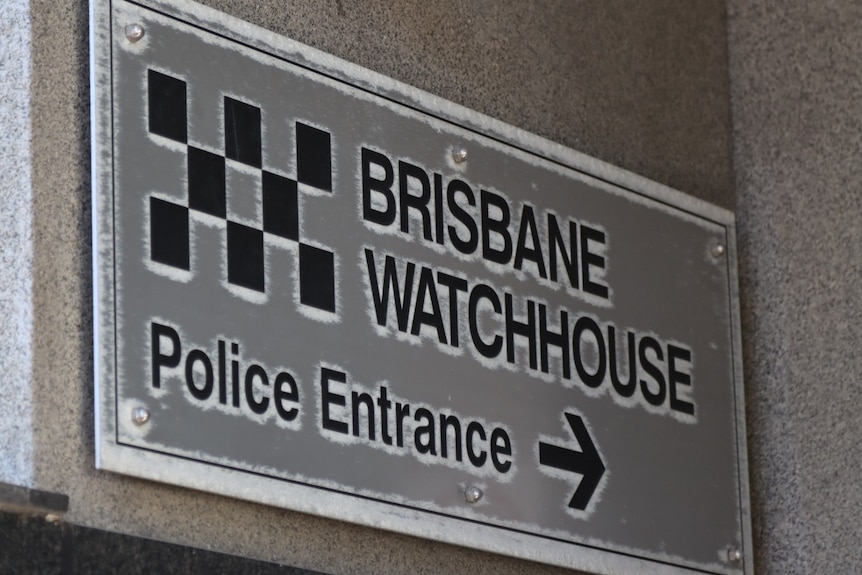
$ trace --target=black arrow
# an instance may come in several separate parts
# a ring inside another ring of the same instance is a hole
[[[570,501],[568,506],[580,510],[585,510],[597,487],[605,471],[605,467],[580,416],[565,413],[566,418],[573,433],[581,448],[581,452],[545,443],[539,441],[539,464],[583,475],[582,479]]]

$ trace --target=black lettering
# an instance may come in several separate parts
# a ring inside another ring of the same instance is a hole
[[[419,453],[436,455],[436,450],[435,439],[436,435],[435,430],[435,421],[431,412],[425,408],[419,408],[415,410],[414,420],[418,423],[420,418],[425,420],[425,424],[415,428],[414,435],[414,445]],[[422,440],[423,436],[427,439]]]
[[[522,209],[520,224],[515,252],[514,264],[514,268],[518,270],[522,270],[524,260],[532,261],[536,266],[539,276],[544,279],[547,278],[547,274],[545,264],[532,207],[524,205]],[[528,235],[532,247],[528,248],[526,242]]]
[[[220,339],[218,341],[218,376],[219,398],[219,402],[224,406],[227,402],[227,388],[226,365],[226,343]]]
[[[231,345],[231,352],[234,358],[231,362],[232,390],[232,403],[234,407],[240,407],[239,371],[239,363],[236,358],[239,354],[239,344],[234,341]]]
[[[459,347],[460,335],[458,316],[458,291],[467,293],[468,284],[465,279],[454,276],[438,271],[437,274],[437,281],[443,286],[449,288],[448,296],[449,308],[450,332],[450,344],[454,347]]]
[[[677,370],[677,361],[680,360],[689,363],[691,362],[691,354],[690,350],[672,345],[668,345],[668,384],[670,395],[670,406],[673,410],[690,415],[694,415],[695,411],[694,405],[677,397],[677,384],[691,386],[691,378],[690,374]]]
[[[459,462],[462,461],[461,427],[460,422],[456,416],[440,414],[440,449],[442,458],[448,458],[448,439],[449,441],[448,429],[452,428],[455,444],[455,460]]]
[[[443,201],[442,178],[440,174],[434,173],[434,203],[435,225],[435,240],[438,245],[443,245],[444,241],[444,222]]]
[[[547,312],[545,304],[539,304],[539,339],[541,370],[545,373],[549,373],[549,352],[548,348],[552,345],[559,348],[561,352],[562,375],[566,379],[571,379],[569,331],[568,326],[569,317],[567,312],[563,309],[560,310],[560,332],[555,332],[548,329],[547,320]]]
[[[492,431],[490,445],[491,459],[496,470],[501,473],[506,473],[511,467],[511,461],[503,461],[500,456],[512,456],[512,448],[510,439],[506,431],[500,428],[496,428]]]
[[[513,298],[511,294],[505,293],[504,297],[505,305],[505,321],[507,361],[513,364],[515,363],[515,334],[527,338],[528,347],[529,363],[531,369],[537,369],[536,330],[535,303],[531,300],[527,300],[527,323],[517,321],[514,317],[513,302]]]
[[[410,416],[411,410],[410,404],[406,404],[396,403],[396,442],[398,447],[404,447],[403,436],[404,419]]]
[[[422,325],[427,325],[436,328],[439,343],[447,344],[446,335],[441,310],[439,305],[435,282],[433,278],[433,272],[428,268],[422,267],[420,273],[415,307],[411,331],[411,335],[419,335]],[[432,309],[430,313],[425,311],[426,297],[430,302]]]
[[[598,324],[592,319],[586,316],[581,316],[575,324],[572,343],[576,370],[582,382],[589,387],[596,388],[600,386],[604,380],[606,368],[606,353],[603,338]],[[596,345],[597,359],[597,364],[594,373],[590,373],[585,366],[582,357],[582,337],[585,331],[589,331],[592,335]]]
[[[393,184],[394,176],[392,165],[385,155],[362,147],[361,152],[363,207],[363,218],[368,221],[389,227],[396,220],[396,208],[394,195],[391,189]],[[385,208],[381,211],[374,208],[371,196],[372,191],[380,194],[385,200]],[[381,181],[372,177],[370,167],[372,163],[382,168],[384,172],[384,177]]]
[[[246,400],[251,410],[257,414],[262,414],[266,412],[269,406],[269,397],[264,397],[258,402],[254,394],[254,380],[256,376],[264,387],[269,387],[268,377],[264,369],[260,366],[256,364],[252,364],[247,370],[245,376],[245,392]]]
[[[474,445],[473,436],[478,434],[483,444],[486,439],[486,434],[484,428],[480,423],[474,421],[468,424],[466,432],[467,455],[471,463],[476,467],[482,467],[485,463],[487,459],[487,455],[484,450],[474,451]]]
[[[583,290],[591,294],[607,299],[608,297],[608,290],[607,286],[593,281],[591,277],[591,268],[605,269],[605,258],[597,253],[590,251],[590,243],[591,241],[604,245],[606,240],[604,232],[582,225],[580,238],[581,258],[582,280]]]
[[[482,255],[484,259],[501,264],[508,264],[512,257],[512,242],[508,228],[510,221],[510,212],[507,202],[501,197],[486,190],[480,190],[482,240]],[[498,249],[491,245],[491,233],[495,233],[500,239],[503,247]],[[490,212],[490,205],[500,210],[500,219],[492,219]]]
[[[380,409],[381,429],[381,434],[383,442],[388,445],[392,445],[392,438],[388,429],[388,410],[391,406],[391,402],[388,398],[387,388],[381,385],[377,401],[377,404]]]
[[[191,394],[198,400],[205,400],[209,398],[213,390],[213,368],[210,359],[202,350],[195,349],[190,352],[186,358],[185,371],[186,385]],[[196,363],[200,363],[204,369],[204,385],[200,389],[196,385],[194,367]]]
[[[368,424],[368,438],[375,441],[375,428],[374,403],[372,397],[366,393],[359,393],[355,391],[351,395],[352,418],[353,426],[353,434],[356,438],[360,436],[360,425],[361,419],[359,411],[360,404],[365,407],[365,413]]]
[[[466,228],[469,236],[465,239],[461,238],[456,227],[451,225],[448,226],[448,232],[451,243],[460,253],[471,254],[475,252],[478,246],[478,232],[475,220],[456,202],[456,194],[460,192],[466,199],[467,203],[471,206],[476,206],[475,196],[468,184],[455,178],[447,185],[447,202],[451,215]]]
[[[485,284],[479,284],[473,288],[470,294],[468,305],[469,326],[471,338],[474,346],[484,357],[491,358],[495,358],[500,354],[503,344],[503,338],[499,335],[495,335],[491,344],[485,343],[481,338],[478,325],[478,306],[480,300],[485,299],[490,302],[495,313],[499,314],[501,311],[501,305],[498,296],[491,287]]]
[[[635,334],[629,330],[628,335],[628,382],[623,383],[618,374],[617,345],[616,329],[612,326],[608,324],[608,348],[611,380],[614,390],[622,397],[628,398],[634,394],[637,386],[637,367]]]
[[[431,219],[428,204],[431,198],[431,189],[427,174],[422,168],[399,160],[400,229],[404,233],[409,234],[409,210],[413,209],[419,212],[422,222],[423,238],[428,241],[432,241]],[[420,196],[410,195],[409,179],[419,182],[421,187]]]
[[[161,380],[161,367],[175,368],[179,365],[181,358],[181,346],[178,333],[172,328],[155,322],[151,322],[151,354],[152,384],[154,388],[160,388]],[[166,337],[171,343],[171,352],[167,355],[161,353],[161,337]]]
[[[558,224],[556,218],[552,213],[547,214],[549,245],[549,257],[550,279],[553,281],[558,281],[558,271],[557,260],[558,254],[560,255],[571,287],[578,289],[579,286],[577,258],[575,252],[576,246],[573,247],[577,233],[577,224],[573,222],[569,221],[569,231],[568,250],[562,239],[562,234]]]
[[[653,364],[647,355],[647,351],[651,349],[654,353],[658,361],[664,360],[661,348],[658,342],[652,337],[646,336],[641,339],[639,346],[639,354],[640,362],[645,371],[651,376],[657,385],[658,389],[654,393],[649,387],[649,382],[645,380],[640,380],[640,386],[642,394],[648,403],[655,406],[659,406],[663,404],[666,396],[666,384],[661,370]]]
[[[321,368],[320,375],[322,411],[322,425],[324,429],[344,434],[348,434],[348,424],[344,422],[332,419],[330,416],[330,404],[341,406],[346,406],[346,397],[330,391],[328,382],[333,381],[341,383],[346,383],[346,374],[342,372],[322,367]]]
[[[394,305],[399,330],[403,332],[407,331],[410,303],[412,298],[415,263],[407,262],[403,293],[399,285],[395,258],[391,256],[385,256],[382,295],[380,291],[377,276],[377,271],[374,261],[374,252],[369,249],[365,249],[368,274],[378,325],[387,326],[388,310],[390,295],[390,286],[394,286],[393,294]]]
[[[278,415],[285,421],[294,421],[298,414],[298,408],[294,407],[288,409],[284,405],[285,402],[298,403],[299,399],[298,386],[293,376],[286,372],[280,372],[276,377],[274,384],[274,402]],[[286,384],[288,386],[288,390],[283,389]]]

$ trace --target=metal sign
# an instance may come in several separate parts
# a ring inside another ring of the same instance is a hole
[[[94,233],[98,465],[104,469],[478,548],[601,573],[633,572],[737,574],[751,572],[733,220],[731,214],[342,61],[187,2],[95,2],[93,31]]]

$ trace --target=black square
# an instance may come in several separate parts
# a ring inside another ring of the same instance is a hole
[[[263,233],[264,232],[238,223],[227,221],[227,230],[228,281],[233,284],[258,291],[264,292],[264,256]]]
[[[292,240],[298,240],[298,202],[297,185],[295,181],[264,170],[262,177],[263,207],[263,221],[264,231]]]
[[[225,96],[224,101],[225,153],[227,158],[258,168],[262,167],[261,120],[261,110],[257,107]]]
[[[187,143],[187,117],[186,82],[152,70],[148,70],[148,102],[149,132],[183,143]]]
[[[330,134],[325,131],[297,122],[296,127],[297,171],[297,178],[300,183],[306,184],[323,190],[332,191],[331,160],[331,153]]]
[[[223,218],[226,217],[225,161],[223,157],[194,147],[188,146],[188,166],[189,208]]]
[[[150,248],[151,260],[160,263],[186,270],[190,270],[189,261],[190,242],[189,237],[189,215],[186,207],[153,197],[150,197]]]
[[[332,252],[301,243],[299,247],[299,261],[300,303],[326,311],[336,312],[335,291],[334,256]]]

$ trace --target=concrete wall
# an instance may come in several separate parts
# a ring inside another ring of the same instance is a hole
[[[849,1],[779,3],[731,0],[728,8],[734,124],[736,206],[741,262],[743,319],[755,542],[760,573],[858,573],[862,567],[859,534],[862,529],[862,415],[862,355],[858,352],[862,334],[862,136],[862,5]]]
[[[211,6],[737,212],[738,217],[756,555],[758,573],[856,573],[862,561],[857,546],[862,523],[860,452],[862,391],[854,345],[860,338],[862,235],[859,154],[862,33],[858,31],[860,11],[851,1],[775,3],[709,0],[499,2],[348,0],[207,0]],[[30,0],[3,4],[2,149],[15,148],[12,163],[4,156],[0,237],[4,267],[25,272],[0,277],[3,304],[0,400],[0,480],[70,495],[68,522],[268,560],[329,573],[567,573],[559,569],[94,471],[91,320],[87,9],[79,0]]]
[[[0,476],[10,483],[27,484],[32,483],[32,464],[33,456],[31,410],[32,353],[31,346],[32,328],[32,222],[30,117],[30,20],[28,2],[15,0],[0,5],[0,126],[4,135],[0,139],[0,215],[0,263],[4,272],[0,284],[0,332],[2,339],[0,351],[0,437],[8,447],[0,451]]]

